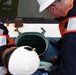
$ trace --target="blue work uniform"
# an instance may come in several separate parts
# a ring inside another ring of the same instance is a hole
[[[61,56],[61,60],[59,66],[53,70],[49,72],[49,75],[76,75],[76,0],[74,0],[72,9],[68,11],[68,13],[65,17],[57,18],[60,22],[59,26],[60,32],[62,36],[62,40],[63,38],[62,43]]]

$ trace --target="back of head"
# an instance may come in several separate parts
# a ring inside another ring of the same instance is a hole
[[[37,0],[40,6],[39,8],[39,12],[43,11],[44,10],[54,2],[56,0]]]
[[[9,70],[11,74],[25,75],[30,75],[34,73],[39,67],[40,63],[40,60],[38,54],[34,51],[32,51],[32,48],[28,46],[24,46],[17,48],[11,55],[10,60],[9,58],[8,69]]]

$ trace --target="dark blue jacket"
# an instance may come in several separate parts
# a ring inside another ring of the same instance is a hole
[[[63,44],[61,51],[61,61],[58,67],[52,71],[48,73],[50,74],[48,75],[76,75],[76,29],[75,32],[72,32],[66,33],[62,36],[63,40],[62,41],[62,46]],[[76,16],[76,0],[74,0],[73,8],[71,9],[65,17],[58,18],[58,19],[60,22],[70,17],[75,16]],[[63,26],[67,28],[68,20],[66,25],[66,22],[65,25],[67,26]]]

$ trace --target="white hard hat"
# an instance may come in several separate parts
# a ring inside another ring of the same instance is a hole
[[[16,75],[28,75],[32,74],[38,69],[40,64],[40,60],[38,54],[34,51],[32,51],[32,48],[28,46],[24,46],[17,48],[12,54],[10,57],[8,65],[8,69],[11,74]],[[31,51],[30,52],[30,50],[31,50]]]
[[[54,2],[56,0],[37,0],[40,6],[39,11],[40,12],[44,10]]]

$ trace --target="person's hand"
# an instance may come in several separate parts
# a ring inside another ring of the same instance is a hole
[[[57,40],[52,39],[50,40],[50,44],[56,48],[58,50],[62,49],[61,48],[60,44],[56,41]]]
[[[3,51],[2,57],[3,59],[5,55],[10,51],[12,51],[16,49],[18,47],[12,47],[8,48]]]

